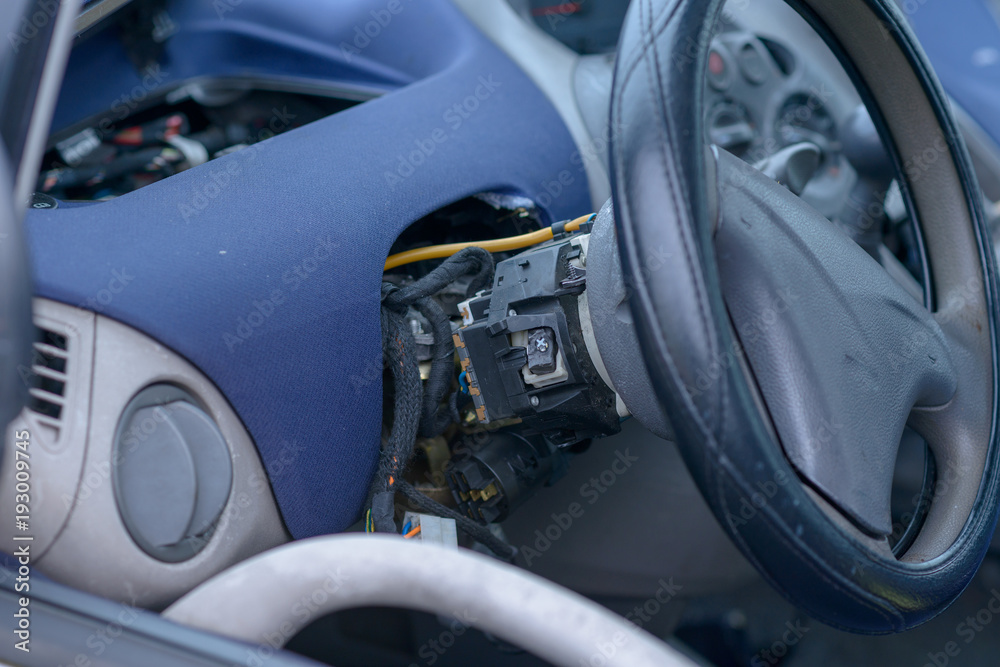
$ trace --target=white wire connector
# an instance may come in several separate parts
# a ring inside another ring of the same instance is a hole
[[[450,548],[458,549],[456,523],[454,519],[439,517],[434,515],[411,512],[406,512],[403,521],[403,534],[407,539],[436,544]]]

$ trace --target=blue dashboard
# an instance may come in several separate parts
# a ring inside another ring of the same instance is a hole
[[[99,33],[74,48],[52,128],[57,132],[109,108],[132,106],[146,96],[200,77],[253,77],[268,80],[308,80],[372,100],[109,201],[28,212],[26,223],[38,296],[97,311],[140,330],[188,359],[211,379],[231,403],[256,442],[287,527],[295,538],[343,530],[356,520],[364,502],[379,450],[382,407],[379,295],[383,264],[394,239],[411,223],[448,204],[483,191],[515,194],[546,202],[540,213],[546,222],[570,218],[590,210],[589,192],[575,143],[552,104],[523,72],[446,0],[340,0],[330,3],[260,0],[180,1],[169,6],[175,32],[166,44],[160,70],[136,72],[117,38]],[[539,197],[559,182],[559,196]],[[285,122],[276,108],[273,123]]]

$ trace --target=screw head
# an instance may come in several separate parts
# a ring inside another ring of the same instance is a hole
[[[538,397],[536,396],[531,396],[529,400],[530,404],[534,407],[538,406],[540,402]]]
[[[515,309],[510,309],[507,314],[512,317],[517,315],[517,313]]]
[[[544,352],[549,349],[549,345],[548,341],[544,338],[539,338],[535,340],[535,344],[536,350],[540,352]]]

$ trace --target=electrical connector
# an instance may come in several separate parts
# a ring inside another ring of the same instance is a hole
[[[458,548],[456,523],[454,519],[407,511],[404,516],[403,525],[403,535],[408,539],[435,544],[456,549]]]

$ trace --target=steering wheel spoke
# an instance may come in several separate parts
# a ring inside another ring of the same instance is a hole
[[[952,292],[951,297],[933,316],[945,335],[951,359],[959,378],[954,397],[945,404],[936,406],[916,406],[910,416],[909,424],[926,442],[935,459],[935,478],[932,503],[922,531],[904,557],[906,561],[919,562],[930,560],[948,548],[957,538],[974,508],[986,467],[988,449],[982,446],[984,440],[983,423],[989,423],[992,406],[992,388],[981,370],[992,362],[982,354],[980,332],[976,331],[976,303],[982,303],[982,297],[973,287],[969,293]]]
[[[866,534],[879,538],[891,534],[890,501],[893,470],[900,438],[913,408],[946,406],[955,394],[958,379],[945,334],[934,317],[865,252],[832,223],[781,186],[727,153],[719,154],[720,221],[714,238],[723,294],[729,312],[788,459],[801,477]]]

